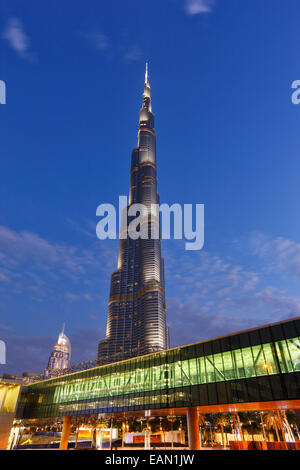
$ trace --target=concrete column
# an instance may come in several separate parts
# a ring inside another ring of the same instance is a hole
[[[0,450],[6,450],[7,448],[9,438],[13,424],[15,416],[15,414],[13,413],[1,413],[0,411]]]
[[[68,448],[68,442],[70,431],[71,425],[71,421],[72,417],[70,416],[66,416],[64,417],[62,433],[61,438],[59,450],[67,450]]]
[[[187,408],[187,419],[188,433],[189,449],[192,450],[200,450],[200,445],[199,424],[199,419],[198,414],[197,407],[191,407]]]

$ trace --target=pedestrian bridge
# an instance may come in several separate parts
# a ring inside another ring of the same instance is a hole
[[[279,408],[300,408],[299,396],[300,384],[300,316],[293,319],[225,336],[102,366],[42,381],[23,387],[17,413],[17,418],[43,418],[82,414],[130,412],[136,414],[152,409],[152,414],[167,414],[177,409],[185,410],[190,407],[196,407],[204,412],[239,410]]]

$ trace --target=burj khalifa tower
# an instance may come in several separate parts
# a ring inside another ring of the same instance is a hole
[[[125,209],[127,217],[120,236],[118,263],[117,270],[112,273],[111,280],[106,334],[106,338],[99,341],[98,348],[98,363],[106,363],[146,354],[165,349],[169,347],[169,333],[166,321],[166,312],[164,274],[164,263],[161,253],[160,217],[153,214],[152,205],[159,204],[159,196],[157,190],[156,136],[154,128],[154,117],[151,104],[151,93],[147,63],[146,68],[142,106],[140,110],[138,133],[138,145],[132,151],[128,205]],[[141,204],[148,209],[141,215],[138,229],[142,235],[137,238],[130,235],[130,209],[133,204]]]

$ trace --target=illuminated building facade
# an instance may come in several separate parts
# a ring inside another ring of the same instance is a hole
[[[21,389],[22,378],[6,378],[1,377],[0,380],[0,450],[6,450],[11,443],[11,430],[17,429],[13,427],[19,396],[19,393]]]
[[[143,410],[151,410],[151,414],[170,414],[170,409],[177,409],[176,413],[184,412],[188,407],[197,407],[202,413],[275,409],[299,409],[300,365],[300,317],[293,319],[213,339],[150,354],[42,381],[23,387],[18,412],[18,418],[42,418],[81,414],[115,413],[128,411],[137,413]]]
[[[53,350],[49,358],[47,369],[45,369],[45,375],[48,376],[55,375],[55,371],[66,369],[70,366],[71,350],[71,344],[69,339],[64,332],[65,324],[63,324],[62,330],[59,335],[57,342],[54,346]]]
[[[148,71],[146,66],[143,100],[139,118],[138,145],[132,152],[129,198],[129,204],[125,209],[126,221],[122,226],[119,249],[118,267],[111,277],[111,281],[107,325],[106,338],[100,341],[98,347],[98,359],[100,363],[113,361],[145,354],[169,348],[169,339],[168,328],[166,324],[166,314],[163,259],[161,255],[160,224],[159,217],[151,212],[151,204],[159,204],[159,196],[157,192],[156,139],[154,128],[154,118],[151,105],[151,94]],[[138,229],[142,235],[137,239],[131,238],[129,224],[137,217],[130,215],[130,209],[133,204],[143,204],[147,209],[147,214],[140,214],[140,221]]]

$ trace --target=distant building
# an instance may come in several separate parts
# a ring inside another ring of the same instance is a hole
[[[45,370],[45,375],[48,376],[55,375],[55,372],[62,369],[66,369],[70,366],[71,350],[71,344],[69,339],[64,332],[65,324],[63,324],[62,330],[59,335],[57,342],[54,346],[53,350],[49,358],[48,366]]]

